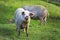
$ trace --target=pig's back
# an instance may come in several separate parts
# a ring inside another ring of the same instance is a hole
[[[26,10],[27,10],[31,12],[35,13],[36,17],[39,17],[43,15],[43,13],[46,9],[44,7],[40,6],[26,6],[22,7]]]

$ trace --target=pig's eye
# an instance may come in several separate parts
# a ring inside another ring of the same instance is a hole
[[[25,15],[25,12],[22,12],[22,15]]]

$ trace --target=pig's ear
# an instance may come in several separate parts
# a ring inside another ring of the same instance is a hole
[[[22,15],[25,15],[25,12],[23,10]]]
[[[34,13],[30,13],[30,16],[33,17],[34,15]]]

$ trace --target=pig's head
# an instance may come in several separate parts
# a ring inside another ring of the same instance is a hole
[[[23,15],[25,20],[28,20],[29,18],[34,16],[34,13],[30,12],[26,10],[22,12],[22,16]]]

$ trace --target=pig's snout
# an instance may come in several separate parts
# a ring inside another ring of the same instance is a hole
[[[25,18],[27,21],[29,17],[27,16]]]

